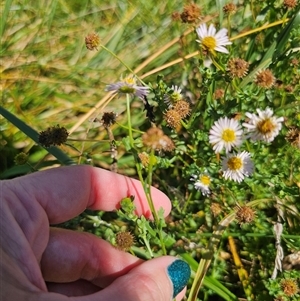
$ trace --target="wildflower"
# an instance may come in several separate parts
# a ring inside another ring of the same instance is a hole
[[[187,117],[190,113],[190,104],[186,101],[182,99],[175,103],[174,107],[172,108],[179,114],[181,118],[183,118]]]
[[[60,145],[66,142],[69,134],[66,128],[58,126],[50,127],[45,131],[41,131],[39,134],[39,142],[42,146],[47,147],[49,147],[53,145]]]
[[[255,211],[250,207],[245,205],[243,206],[239,206],[235,216],[239,224],[250,223],[254,220],[255,216]]]
[[[198,28],[196,28],[197,35],[198,33],[199,40],[197,40],[205,51],[210,53],[215,56],[215,51],[221,52],[224,53],[229,53],[227,49],[224,46],[232,44],[229,40],[228,36],[227,35],[227,29],[223,28],[219,31],[216,34],[216,29],[212,23],[207,29],[207,27],[206,23],[202,23]]]
[[[106,128],[107,128],[116,123],[116,119],[118,115],[116,113],[112,112],[104,112],[102,117],[100,121],[101,121],[102,125]]]
[[[280,283],[281,288],[286,296],[291,297],[297,294],[299,290],[296,280],[292,279],[282,279]]]
[[[231,58],[228,62],[227,66],[229,73],[231,77],[236,77],[240,78],[244,77],[248,73],[249,63],[242,59],[238,58]]]
[[[286,8],[291,9],[295,7],[296,7],[297,3],[297,0],[284,0],[284,3],[283,4]]]
[[[211,178],[207,172],[204,172],[198,176],[196,175],[192,175],[192,178],[191,176],[190,180],[195,182],[194,185],[195,189],[201,191],[204,196],[206,196],[210,194],[211,192],[209,187],[211,182]]]
[[[242,135],[243,131],[237,120],[226,118],[221,118],[217,121],[214,124],[210,130],[209,141],[213,146],[213,150],[217,153],[220,153],[224,147],[226,149],[226,153],[230,152],[232,147],[241,145],[242,141]]]
[[[152,127],[146,131],[142,136],[142,141],[145,147],[146,146],[152,148],[153,150],[157,150],[172,151],[175,147],[174,143],[173,142],[168,136],[164,134],[162,130],[156,127]]]
[[[182,99],[182,95],[181,93],[182,89],[179,87],[175,85],[172,85],[171,89],[172,91],[171,93],[167,94],[164,95],[164,99],[166,104],[170,107],[172,107],[174,103],[175,103]]]
[[[200,17],[201,8],[194,3],[189,3],[191,4],[187,4],[184,8],[184,10],[180,15],[181,19],[183,23],[193,23],[198,21]]]
[[[176,129],[181,123],[181,119],[182,119],[179,112],[173,109],[170,109],[164,113],[164,119],[169,127]]]
[[[266,70],[262,70],[257,72],[255,78],[255,84],[256,84],[261,87],[267,89],[272,87],[275,83],[275,78],[271,70],[267,69]]]
[[[251,134],[250,136],[251,140],[256,141],[262,141],[269,142],[273,141],[278,134],[282,127],[281,123],[284,121],[284,117],[279,117],[273,116],[273,112],[271,108],[266,108],[266,110],[262,111],[259,109],[257,109],[258,115],[246,112],[245,114],[249,119],[248,123],[243,123],[243,126],[246,127]]]
[[[134,237],[131,233],[127,231],[128,232],[120,232],[116,234],[116,248],[125,251],[131,250],[130,249],[134,244]]]
[[[223,12],[226,14],[234,14],[236,12],[237,8],[235,4],[231,2],[232,3],[229,3],[223,6]]]
[[[133,96],[137,96],[138,97],[144,101],[144,97],[149,93],[149,88],[144,86],[141,86],[137,85],[136,79],[134,75],[130,75],[126,77],[123,79],[122,77],[119,82],[112,84],[106,86],[106,91],[114,91],[116,95],[117,94],[129,94]]]
[[[98,35],[96,33],[92,33],[88,35],[85,38],[85,43],[88,50],[92,50],[91,51],[95,49],[98,50],[97,47],[98,47],[100,43],[100,39]]]
[[[250,153],[244,151],[241,153],[236,153],[230,154],[223,158],[222,163],[222,167],[223,175],[225,179],[229,179],[240,183],[244,178],[249,176],[253,173],[254,167],[252,160],[250,158]]]

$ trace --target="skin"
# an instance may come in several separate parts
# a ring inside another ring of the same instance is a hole
[[[168,256],[153,259],[145,262],[127,253],[117,250],[107,242],[91,234],[61,229],[48,226],[66,221],[78,215],[86,209],[111,211],[118,208],[120,200],[126,196],[134,195],[138,215],[144,214],[148,218],[152,217],[140,182],[105,170],[88,166],[73,166],[56,168],[31,174],[11,180],[5,180],[0,182],[0,287],[0,300],[31,301],[107,301],[111,300],[132,301],[159,301],[172,300],[173,287],[167,275],[166,269],[176,258]],[[151,191],[156,209],[163,208],[167,216],[172,208],[169,199],[158,190],[153,187]],[[181,300],[185,291],[178,295],[176,300]]]

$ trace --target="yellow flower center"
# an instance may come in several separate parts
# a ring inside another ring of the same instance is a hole
[[[258,123],[257,125],[257,129],[263,134],[267,134],[272,132],[275,128],[275,126],[273,122],[268,118],[268,119],[263,120]]]
[[[225,129],[222,134],[222,140],[224,140],[226,142],[234,142],[236,139],[235,131],[231,129]]]
[[[204,37],[202,41],[202,44],[205,49],[210,52],[214,52],[215,47],[216,49],[217,43],[215,38],[211,36],[206,36],[208,37]]]
[[[209,176],[205,175],[202,175],[199,177],[199,181],[203,184],[207,186],[209,186],[209,185],[211,181]]]
[[[237,170],[241,169],[241,168],[243,164],[242,160],[240,158],[236,157],[232,157],[228,160],[227,164],[229,169],[232,170]]]
[[[136,84],[136,80],[134,76],[128,76],[125,78],[121,80],[128,85],[134,85]]]

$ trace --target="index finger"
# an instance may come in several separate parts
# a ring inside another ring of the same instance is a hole
[[[136,211],[138,215],[144,215],[150,218],[151,212],[142,186],[139,181],[99,168],[83,165],[75,165],[77,166],[60,167],[38,172],[12,180],[15,184],[15,189],[22,188],[27,194],[22,194],[22,198],[28,198],[32,201],[35,200],[43,207],[47,214],[50,223],[54,224],[63,222],[72,218],[83,212],[87,208],[94,210],[112,211],[120,208],[120,201],[125,197],[134,196],[134,203],[136,207]],[[165,217],[169,214],[171,207],[170,201],[166,195],[154,187],[151,187],[151,194],[156,210],[163,208]]]

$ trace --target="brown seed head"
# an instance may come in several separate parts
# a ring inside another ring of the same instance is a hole
[[[294,58],[290,61],[290,65],[297,67],[299,64],[299,60],[295,58]]]
[[[232,78],[235,77],[241,78],[247,75],[249,66],[249,63],[246,61],[242,59],[238,58],[232,58],[228,61],[227,68],[228,70],[230,75]]]
[[[181,16],[179,12],[173,12],[172,15],[172,20],[175,21],[180,21],[181,20]]]
[[[255,216],[255,211],[250,207],[243,205],[245,206],[238,207],[238,209],[236,213],[236,218],[239,224],[250,223],[254,220]]]
[[[104,127],[107,128],[116,123],[117,114],[113,112],[104,112],[102,117],[101,120],[100,120]]]
[[[221,208],[220,204],[216,203],[212,203],[210,207],[210,208],[212,212],[215,217],[219,215],[220,215],[220,214],[222,211],[222,206]]]
[[[286,8],[291,9],[295,7],[296,7],[297,3],[297,0],[284,0],[283,4]]]
[[[178,111],[174,109],[169,109],[171,110],[167,110],[164,114],[164,118],[168,126],[175,129],[181,124],[181,119],[182,119],[181,115]]]
[[[292,279],[282,279],[280,283],[281,288],[285,295],[291,297],[297,294],[299,290],[296,280]]]
[[[39,142],[42,146],[47,147],[49,147],[53,145],[60,145],[66,142],[69,134],[65,127],[56,126],[50,127],[45,131],[41,131],[39,134]]]
[[[169,137],[164,134],[162,130],[156,127],[152,127],[146,131],[142,136],[142,141],[144,145],[144,146],[152,148],[154,150],[156,150],[161,151],[159,150],[168,151],[172,151],[175,147],[174,143],[173,142]]]
[[[181,19],[183,23],[194,23],[198,21],[199,21],[201,10],[199,6],[198,6],[194,3],[190,3],[185,6],[183,11],[180,15]]]
[[[291,143],[291,145],[296,147],[300,149],[300,128],[295,127],[291,127],[286,135],[285,139],[290,143]]]
[[[190,105],[187,101],[183,100],[179,100],[178,103],[177,101],[173,107],[174,110],[178,112],[181,118],[183,118],[187,117],[190,113]]]
[[[224,95],[224,90],[222,89],[216,89],[214,95],[215,99],[217,100],[218,99],[222,99]]]
[[[126,251],[130,250],[130,249],[134,244],[134,237],[131,233],[127,231],[128,232],[120,232],[116,234],[116,248],[120,250]]]
[[[138,156],[140,159],[143,166],[146,167],[149,165],[149,155],[145,152],[141,152],[143,153],[139,153]]]
[[[92,33],[90,34],[85,37],[85,41],[86,47],[87,49],[92,51],[93,50],[95,49],[98,50],[97,47],[98,47],[100,43],[100,39],[99,35],[96,34],[96,33]]]
[[[275,78],[271,70],[267,69],[259,71],[256,73],[255,84],[256,84],[261,87],[267,89],[272,87],[275,83]]]
[[[226,14],[234,14],[236,12],[237,8],[235,4],[233,3],[230,3],[226,4],[223,8],[223,12]]]

